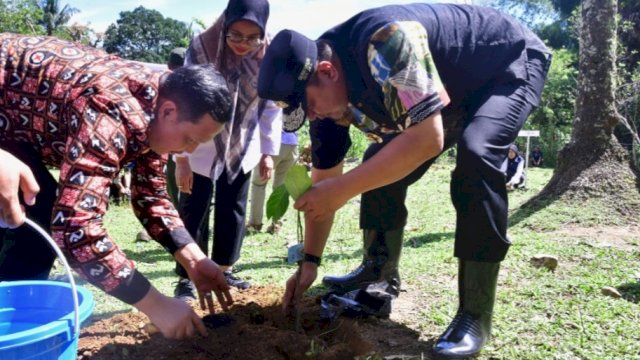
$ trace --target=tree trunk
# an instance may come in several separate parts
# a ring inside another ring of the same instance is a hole
[[[559,153],[557,165],[553,177],[540,194],[530,201],[529,206],[543,200],[564,198],[573,199],[581,199],[599,197],[608,199],[615,209],[632,216],[639,216],[628,213],[640,210],[640,187],[636,171],[629,159],[629,155],[620,145],[613,134],[613,129],[619,121],[619,116],[615,107],[615,77],[617,10],[616,0],[585,0],[582,4],[582,25],[580,43],[580,69],[578,83],[579,92],[576,102],[576,112],[571,140]]]

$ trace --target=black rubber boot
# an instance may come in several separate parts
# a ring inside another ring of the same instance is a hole
[[[395,296],[399,295],[400,285],[400,277],[398,271],[398,265],[402,247],[403,233],[403,229],[397,229],[399,230],[387,231],[363,230],[364,250],[363,261],[358,267],[348,274],[341,276],[324,276],[323,283],[332,292],[343,294],[358,289],[364,288],[371,284],[382,282],[386,282],[384,290]]]
[[[435,356],[439,359],[461,359],[477,355],[489,339],[491,331],[492,312],[495,301],[496,287],[500,263],[491,263],[459,260],[459,267],[458,281],[459,289],[459,308],[452,322],[436,343],[433,350]]]

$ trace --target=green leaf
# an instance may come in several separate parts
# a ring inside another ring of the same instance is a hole
[[[267,202],[266,213],[268,219],[272,219],[273,223],[277,221],[284,216],[288,208],[289,204],[289,193],[284,185],[281,185],[274,189],[269,198]]]
[[[312,183],[311,179],[308,174],[305,166],[296,164],[291,167],[287,172],[284,180],[284,184],[288,192],[295,201],[311,187]]]

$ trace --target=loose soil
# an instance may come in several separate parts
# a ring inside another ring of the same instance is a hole
[[[321,360],[356,359],[426,359],[433,343],[419,339],[420,334],[397,321],[392,313],[392,319],[353,319],[341,318],[329,324],[320,318],[319,298],[307,297],[299,303],[300,325],[297,332],[295,319],[282,313],[280,300],[282,293],[282,287],[270,286],[233,292],[234,304],[227,313],[218,313],[209,328],[209,337],[196,336],[182,341],[164,339],[161,334],[149,334],[143,329],[148,320],[144,314],[134,312],[118,314],[95,322],[82,330],[79,342],[78,359],[178,359],[230,359],[255,360],[272,359],[316,359]],[[197,307],[196,312],[203,317],[208,315]]]
[[[640,240],[637,235],[640,234],[640,227],[636,224],[623,226],[603,225],[586,228],[582,226],[568,225],[562,229],[554,232],[558,238],[569,239],[595,247],[610,247],[624,251],[640,251]]]

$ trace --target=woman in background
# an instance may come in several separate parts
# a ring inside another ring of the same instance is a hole
[[[208,245],[208,225],[210,204],[213,196],[215,202],[212,257],[219,264],[229,285],[244,289],[251,285],[230,272],[238,258],[245,233],[245,218],[248,193],[252,169],[258,165],[263,178],[270,178],[274,160],[270,157],[279,153],[282,122],[280,109],[273,102],[261,100],[258,96],[256,87],[259,68],[269,41],[266,32],[266,25],[269,14],[269,5],[267,0],[230,0],[225,10],[212,26],[192,39],[185,58],[185,65],[208,63],[213,63],[225,78],[234,100],[232,118],[221,134],[208,143],[200,145],[193,153],[176,156],[176,181],[180,192],[178,208],[188,230],[206,254]],[[176,272],[180,277],[175,290],[175,296],[184,300],[195,299],[194,288],[183,268],[176,263]]]

